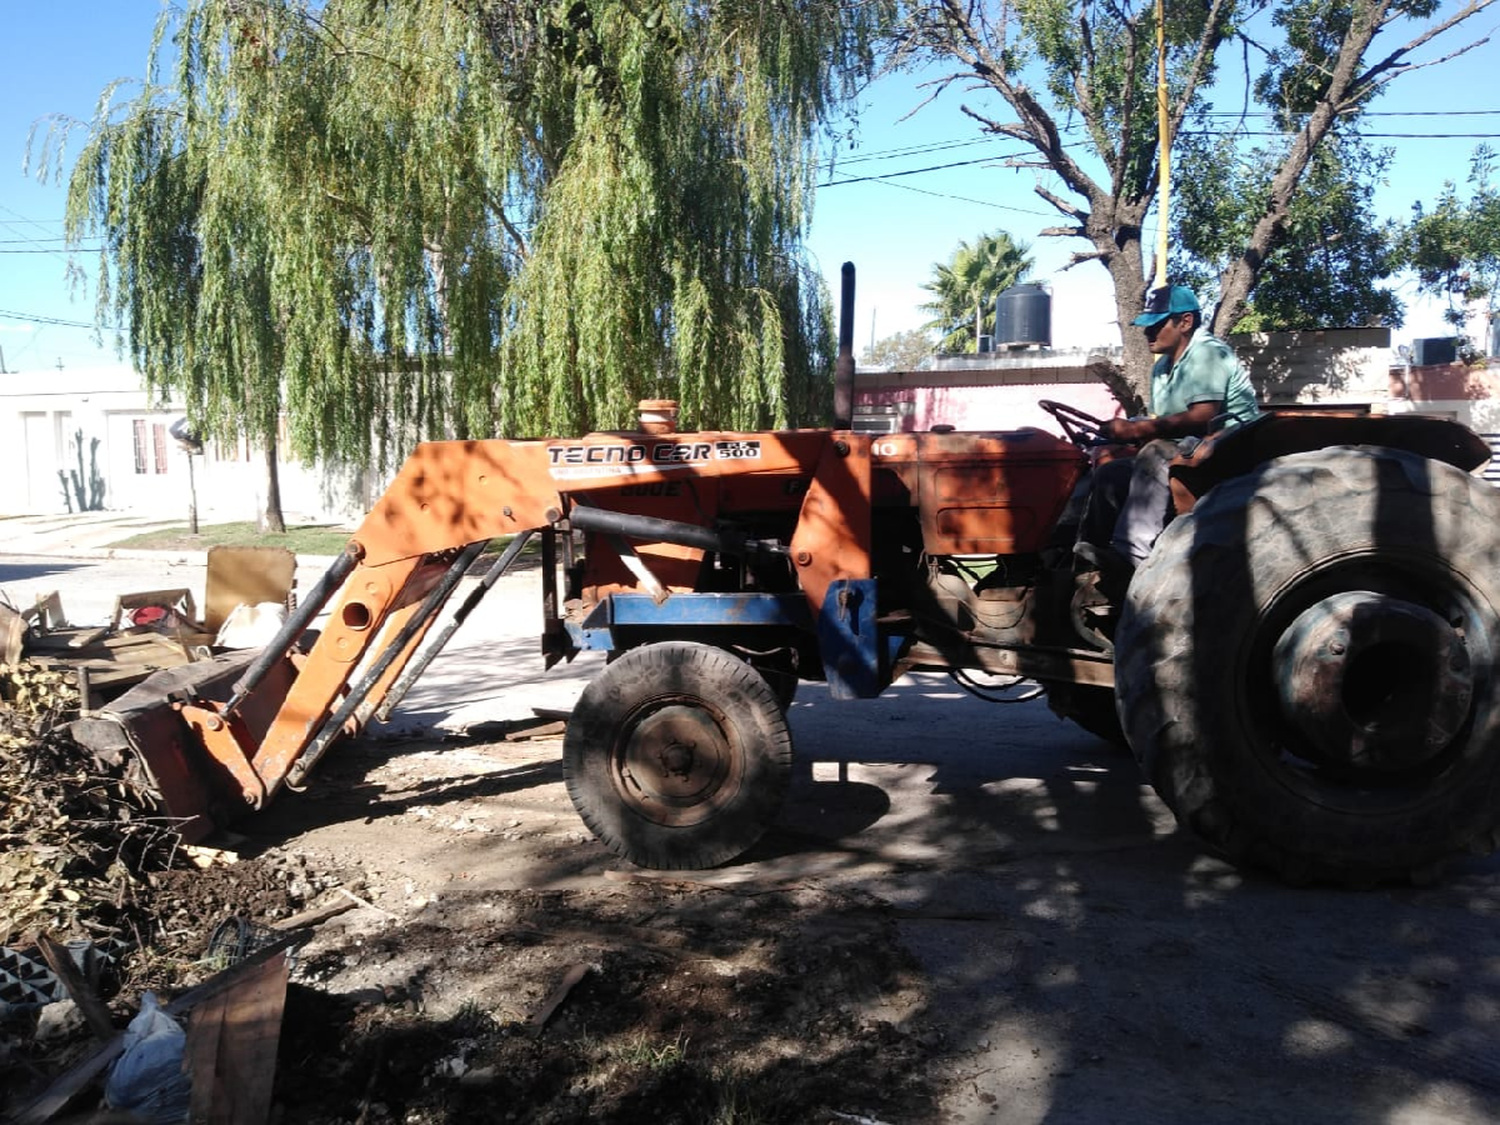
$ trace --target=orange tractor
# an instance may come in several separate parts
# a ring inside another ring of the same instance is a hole
[[[532,536],[541,540],[542,654],[549,666],[589,648],[610,656],[571,714],[563,747],[568,792],[589,829],[620,856],[646,867],[691,869],[727,862],[752,846],[778,814],[793,762],[785,709],[799,680],[825,680],[835,699],[873,698],[909,669],[1040,683],[1056,711],[1128,746],[1179,820],[1233,860],[1270,867],[1289,879],[1362,883],[1432,876],[1453,852],[1492,850],[1500,792],[1500,497],[1472,473],[1491,453],[1473,432],[1441,418],[1275,413],[1207,442],[1172,471],[1178,515],[1113,605],[1071,551],[1096,421],[1052,403],[1064,438],[1039,430],[865,434],[848,429],[847,315],[836,428],[767,433],[595,433],[577,439],[449,441],[420,444],[334,565],[265,650],[160,673],[77,727],[88,745],[132,748],[148,768],[166,809],[197,835],[302,784],[329,747],[383,716]],[[516,537],[441,630],[433,626],[491,539]],[[305,652],[310,625],[326,609],[326,622]]]

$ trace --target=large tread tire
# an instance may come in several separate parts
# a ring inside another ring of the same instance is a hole
[[[800,683],[796,670],[774,664],[751,661],[752,665],[765,681],[783,712],[789,709],[795,699]]]
[[[570,799],[592,833],[616,854],[638,866],[662,870],[706,869],[742,855],[759,840],[781,809],[791,776],[792,746],[782,707],[759,671],[722,649],[703,644],[671,642],[651,644],[630,650],[611,663],[586,687],[572,713],[564,741],[564,776]]]
[[[1217,487],[1167,530],[1130,585],[1116,636],[1116,696],[1128,740],[1146,775],[1179,820],[1237,863],[1270,868],[1291,882],[1327,881],[1357,887],[1395,880],[1430,881],[1459,850],[1485,855],[1495,846],[1500,790],[1500,496],[1485,483],[1445,464],[1395,450],[1341,447],[1287,456]],[[1317,663],[1288,664],[1285,651],[1309,651],[1307,622],[1352,599],[1376,603],[1372,621],[1389,621],[1391,605],[1447,639],[1443,644],[1384,645],[1383,626],[1366,626],[1364,656],[1331,641],[1312,657],[1332,653],[1336,690],[1308,690],[1317,677],[1286,674]],[[1347,740],[1328,739],[1288,691],[1300,692],[1344,728]],[[1384,760],[1363,758],[1366,736],[1387,741]],[[1447,685],[1439,659],[1467,678],[1458,689]],[[1414,717],[1428,724],[1421,739],[1406,738]]]

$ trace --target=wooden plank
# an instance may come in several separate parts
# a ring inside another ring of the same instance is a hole
[[[311,909],[271,924],[271,928],[280,931],[291,931],[315,927],[325,921],[354,909],[359,903],[351,899],[334,902],[319,908]]]
[[[219,1072],[219,1060],[223,1044],[233,991],[227,991],[201,1004],[190,1016],[184,1052],[184,1067],[191,1081],[188,1121],[195,1125],[223,1119],[214,1115],[216,1101],[222,1099],[224,1093]]]
[[[108,633],[107,627],[90,627],[60,629],[44,634],[35,635],[26,642],[24,649],[26,653],[66,652],[84,647],[96,641]]]
[[[25,621],[21,614],[8,605],[0,604],[0,657],[5,664],[12,665],[18,662],[22,652],[25,629]]]
[[[7,1125],[43,1125],[62,1111],[120,1056],[124,1048],[124,1032],[119,1032],[92,1055],[86,1057],[61,1074],[47,1089],[10,1119]],[[199,1007],[232,987],[243,976],[270,962],[278,962],[290,969],[286,950],[297,942],[297,937],[289,935],[244,961],[217,974],[165,1006],[166,1013],[175,1017]]]
[[[37,936],[37,945],[48,965],[58,978],[82,1014],[95,1037],[103,1041],[109,1041],[116,1032],[106,1007],[79,971],[68,950],[45,933]]]
[[[77,635],[72,637],[67,643],[69,648],[84,648],[96,642],[103,640],[108,634],[108,627],[101,626],[96,628],[78,630]]]
[[[135,627],[112,636],[100,642],[104,648],[116,654],[153,650],[181,653],[181,643],[174,634],[167,634],[148,627]],[[190,633],[186,636],[202,636]]]
[[[566,729],[566,722],[561,720],[554,720],[509,732],[504,737],[505,742],[517,742],[563,734]]]
[[[217,546],[208,551],[205,585],[204,629],[216,635],[231,612],[240,604],[254,605],[264,603],[287,604],[295,579],[296,560],[293,552],[283,547],[243,547]]]
[[[289,972],[289,962],[285,957],[264,963],[241,977],[232,988],[200,1007],[191,1016],[187,1036],[186,1056],[193,1081],[189,1118],[195,1125],[263,1125],[269,1118],[277,1052]]]
[[[560,982],[525,1023],[525,1034],[533,1038],[539,1035],[557,1009],[576,985],[583,980],[592,967],[587,963],[572,964]]]
[[[35,613],[40,631],[45,631],[69,627],[61,602],[60,595],[56,590],[45,594],[37,594],[36,599]]]
[[[111,629],[118,629],[126,612],[153,606],[174,611],[185,621],[195,621],[196,609],[192,592],[186,588],[171,588],[130,593],[117,596],[115,608],[111,624]]]

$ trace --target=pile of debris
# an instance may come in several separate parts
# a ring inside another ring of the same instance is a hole
[[[280,548],[216,548],[209,552],[204,616],[199,620],[191,590],[167,589],[119,594],[109,624],[79,627],[69,624],[57,593],[42,594],[24,611],[0,604],[0,947],[9,947],[25,933],[42,929],[139,942],[131,913],[150,874],[181,861],[181,840],[173,824],[159,815],[144,768],[132,755],[93,755],[71,739],[67,724],[157,671],[212,656],[247,609],[264,602],[288,605],[294,580],[295,556]]]
[[[63,673],[77,687],[83,709],[96,708],[157,671],[207,659],[226,648],[259,647],[271,638],[294,603],[295,554],[283,548],[219,546],[208,550],[204,599],[201,617],[191,589],[171,588],[118,594],[109,623],[82,626],[69,621],[57,592],[38,594],[33,605],[23,608],[0,603],[0,662],[7,666],[27,665]]]
[[[139,891],[148,872],[169,868],[178,858],[179,838],[171,823],[153,815],[154,801],[135,761],[100,762],[73,741],[66,725],[78,715],[79,693],[66,674],[25,664],[10,664],[0,668],[0,810],[0,946],[10,947],[30,931],[85,932],[110,940],[129,940]]]
[[[44,595],[24,611],[0,603],[0,1113],[17,1110],[13,1097],[29,1098],[17,1120],[43,1122],[67,1106],[131,1048],[132,1034],[123,1024],[181,1031],[169,1017],[234,1002],[235,989],[265,989],[267,971],[284,987],[289,939],[235,944],[233,955],[208,962],[201,925],[178,924],[174,940],[164,941],[164,923],[182,915],[173,905],[211,865],[233,862],[233,854],[184,844],[177,823],[163,815],[149,776],[134,754],[92,752],[73,739],[70,725],[157,670],[208,658],[225,648],[225,631],[243,627],[246,611],[266,602],[283,612],[290,603],[294,560],[289,552],[237,549],[214,556],[210,553],[208,610],[200,621],[189,590],[157,590],[119,596],[109,624],[80,627],[68,623],[57,594]],[[213,1052],[221,1036],[212,1018],[198,1016],[197,1050]],[[150,989],[181,994],[157,1013]],[[212,1058],[198,1061],[203,1074],[216,1073]],[[195,1103],[217,1094],[193,1089]],[[261,878],[278,877],[269,862]],[[287,922],[307,925],[307,914]]]

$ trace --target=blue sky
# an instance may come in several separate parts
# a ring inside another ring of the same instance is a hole
[[[980,96],[953,91],[912,114],[925,96],[911,79],[897,77],[879,82],[865,99],[857,145],[842,152],[831,179],[875,177],[967,161],[964,166],[826,187],[818,195],[809,248],[836,295],[841,264],[851,259],[858,269],[856,345],[919,325],[927,318],[918,307],[928,296],[920,287],[960,241],[1002,228],[1032,245],[1036,278],[1052,288],[1054,341],[1060,347],[1118,342],[1107,277],[1097,264],[1060,269],[1081,242],[1035,236],[1057,218],[1033,193],[1031,174],[985,164],[985,157],[1015,150],[1015,145],[981,141],[973,123],[957,107]],[[116,363],[111,340],[100,347],[93,341],[93,287],[71,292],[60,235],[65,200],[61,187],[39,184],[21,172],[28,132],[36,121],[54,112],[88,119],[101,91],[115,78],[140,75],[160,0],[0,0],[10,48],[0,96],[0,347],[8,373]],[[1433,200],[1445,179],[1464,180],[1471,152],[1483,136],[1500,146],[1500,40],[1445,65],[1399,78],[1376,107],[1383,115],[1370,125],[1398,149],[1396,161],[1376,200],[1383,216],[1406,218],[1414,200]],[[1438,311],[1405,283],[1398,288],[1408,302],[1408,324],[1394,333],[1395,341],[1446,333]],[[1475,26],[1475,32],[1499,32],[1499,15]]]

